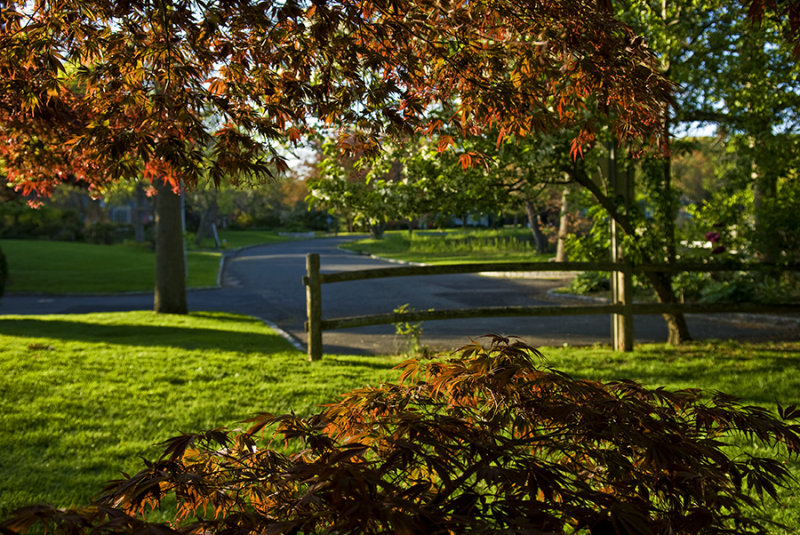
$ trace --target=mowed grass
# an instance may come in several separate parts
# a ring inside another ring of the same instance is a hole
[[[482,262],[534,262],[547,261],[551,255],[537,255],[529,229],[503,229],[495,230],[469,229],[471,230],[417,231],[410,234],[406,231],[397,231],[387,232],[381,240],[365,239],[342,244],[342,248],[362,253],[411,262],[435,264]]]
[[[155,272],[155,254],[145,245],[100,245],[76,242],[68,242],[25,240],[1,240],[0,245],[6,257],[9,268],[9,277],[6,287],[7,292],[56,294],[73,293],[109,293],[147,291],[153,291]],[[216,285],[221,253],[197,251],[187,254],[188,274],[187,287],[204,287]]]
[[[143,468],[141,458],[155,458],[160,450],[155,444],[183,432],[201,431],[221,426],[231,426],[259,412],[310,414],[348,390],[395,377],[398,358],[382,357],[330,356],[310,364],[304,355],[257,319],[220,313],[194,313],[187,316],[157,315],[148,311],[123,313],[49,316],[5,316],[0,319],[0,498],[0,519],[19,506],[43,501],[66,507],[84,504],[110,480]]]
[[[292,237],[280,236],[277,231],[245,230],[233,230],[221,229],[218,233],[221,243],[223,249],[230,250],[248,246],[275,243],[297,239]],[[215,249],[216,245],[212,238],[205,237],[200,244],[199,248]],[[195,248],[195,243],[194,236],[190,235],[186,240],[190,248]]]
[[[232,425],[258,412],[310,414],[348,390],[396,378],[399,357],[330,356],[313,364],[259,320],[221,313],[196,313],[186,316],[156,315],[150,312],[47,316],[6,316],[0,319],[0,497],[0,518],[18,506],[43,501],[66,507],[85,503],[109,480],[142,468],[142,458],[154,459],[160,450],[155,444],[181,432],[197,431]],[[710,342],[677,347],[650,345],[637,347],[633,353],[614,353],[604,347],[542,348],[548,365],[580,377],[608,380],[626,378],[641,381],[650,386],[697,387],[734,393],[745,403],[772,407],[800,402],[800,343],[749,344]],[[770,507],[769,515],[791,526],[800,526],[800,498],[794,490],[784,491],[782,505]]]
[[[155,271],[155,254],[147,244],[128,244],[100,245],[77,242],[66,242],[35,240],[0,240],[0,245],[8,261],[9,275],[6,291],[24,293],[28,292],[50,294],[79,293],[107,293],[153,291]],[[189,250],[187,254],[188,273],[187,288],[216,286],[221,257],[221,251]],[[221,231],[220,238],[226,240],[226,249],[234,249],[250,245],[274,243],[289,240],[272,232],[256,231]]]

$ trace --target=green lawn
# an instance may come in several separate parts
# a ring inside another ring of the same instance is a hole
[[[537,255],[530,231],[523,229],[477,230],[417,231],[411,234],[406,231],[394,231],[385,233],[384,238],[379,240],[365,239],[343,244],[342,248],[362,253],[411,262],[434,264],[478,262],[536,262],[548,260],[551,255]]]
[[[154,286],[155,256],[148,244],[129,244],[99,245],[86,243],[30,240],[0,240],[0,246],[6,257],[9,267],[9,278],[5,291],[60,294],[65,293],[112,293],[134,291],[152,291]],[[206,287],[216,285],[222,252],[205,250],[190,250],[187,255],[188,269],[187,287]],[[291,238],[278,237],[276,233],[260,231],[221,231],[221,239],[226,240],[226,248],[230,250],[250,245],[285,241]]]
[[[260,411],[309,413],[348,390],[394,376],[398,358],[331,356],[314,363],[259,321],[245,317],[219,313],[197,313],[186,316],[159,315],[149,312],[50,316],[3,316],[0,320],[0,508],[0,519],[14,508],[41,500],[64,506],[84,504],[109,480],[120,477],[121,471],[134,472],[142,467],[140,457],[153,457],[160,449],[153,445],[183,431],[196,431],[231,425]]]
[[[221,229],[218,234],[222,244],[222,249],[231,250],[252,245],[275,243],[294,239],[290,237],[279,236],[277,231],[245,230],[231,230]],[[217,247],[211,238],[205,238],[201,244],[201,248],[206,248],[211,249]],[[190,248],[195,248],[194,241],[194,235],[187,236],[187,243]]]
[[[149,312],[51,316],[5,316],[0,321],[0,466],[0,518],[16,507],[41,500],[64,506],[85,503],[106,481],[142,467],[140,457],[151,458],[160,450],[153,444],[183,431],[197,431],[220,426],[230,426],[258,411],[308,413],[347,390],[394,377],[398,357],[327,356],[314,364],[256,319],[219,313],[197,313],[187,316],[156,315]],[[602,347],[544,349],[548,364],[575,375],[599,379],[632,378],[653,386],[714,388],[739,395],[745,403],[765,405],[800,403],[800,343],[777,343],[757,345],[711,342],[675,348],[662,345],[640,346],[633,353],[619,354]],[[788,491],[784,507],[771,507],[770,514],[791,525],[800,525],[800,497]]]

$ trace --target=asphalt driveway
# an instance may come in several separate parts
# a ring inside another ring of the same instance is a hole
[[[301,344],[305,344],[305,290],[302,284],[306,253],[320,253],[323,273],[386,266],[385,262],[347,252],[337,248],[346,238],[322,238],[246,248],[230,254],[226,260],[219,288],[189,291],[188,298],[190,309],[224,311],[255,316],[278,326]],[[565,303],[570,301],[547,294],[548,290],[565,285],[562,279],[506,279],[470,274],[391,278],[323,285],[323,314],[326,318],[388,312],[405,303],[415,309]],[[425,322],[422,343],[436,349],[457,347],[469,342],[470,338],[490,333],[520,336],[535,346],[608,344],[610,339],[610,321],[608,316],[575,316],[547,318],[487,318]],[[54,296],[8,295],[0,299],[0,314],[57,314],[152,309],[152,294],[126,294],[110,296]],[[689,315],[688,320],[691,332],[696,339],[731,338],[746,340],[781,339],[800,339],[800,323],[796,320],[771,317],[709,316]],[[324,332],[325,353],[392,353],[403,349],[405,340],[396,336],[394,326],[384,325],[356,329]],[[667,338],[666,326],[660,316],[636,316],[635,321],[636,342],[661,342]]]

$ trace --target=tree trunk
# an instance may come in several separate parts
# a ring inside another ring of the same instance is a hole
[[[692,340],[684,314],[679,313],[677,314],[661,314],[668,326],[668,344],[676,345]],[[677,303],[679,301],[671,285],[670,277],[664,273],[647,272],[646,277],[656,293],[659,303]]]
[[[215,245],[218,249],[221,244],[219,243],[218,236],[215,229],[217,219],[218,209],[216,190],[210,192],[207,205],[202,212],[195,241],[195,245],[199,247],[202,243],[203,239],[208,236],[215,240]]]
[[[595,198],[628,235],[635,235],[635,229],[626,215],[619,212],[613,202],[591,179],[585,172],[574,172],[575,181],[589,190]],[[678,313],[662,314],[667,324],[668,330],[668,343],[675,345],[692,340],[683,313]],[[659,303],[674,303],[678,301],[669,281],[663,278],[663,274],[652,272],[646,272],[645,276],[655,291]],[[651,262],[652,258],[645,258],[644,262]]]
[[[671,156],[668,155],[664,157],[662,169],[663,175],[663,190],[661,198],[661,227],[664,234],[664,248],[665,256],[664,261],[668,264],[676,263],[677,251],[675,236],[675,227],[676,211],[673,197]],[[667,324],[668,330],[668,344],[677,345],[684,341],[689,341],[691,338],[684,314],[664,314],[663,317]],[[653,273],[654,277],[647,277],[656,292],[659,302],[664,303],[673,303],[679,301],[672,287],[672,273]]]
[[[779,237],[770,224],[770,213],[774,208],[775,200],[777,196],[777,177],[772,173],[760,173],[757,161],[753,162],[751,176],[753,183],[756,247],[756,256],[759,261],[765,263],[775,263],[779,260],[781,247]]]
[[[664,233],[665,247],[665,263],[670,264],[676,263],[677,249],[675,235],[675,220],[677,216],[677,211],[673,196],[672,181],[672,165],[671,155],[666,155],[663,162],[663,186],[664,190],[662,196],[662,228]],[[692,340],[684,314],[662,314],[668,328],[668,338],[667,343],[675,345]],[[654,273],[648,279],[655,290],[660,303],[670,303],[679,302],[672,285],[672,273]],[[668,117],[665,123],[665,132],[669,133],[670,122]],[[665,68],[665,72],[669,71],[668,64]],[[669,134],[665,138],[670,139]]]
[[[381,222],[374,224],[370,224],[369,228],[372,239],[382,239],[384,234],[385,228],[385,223]]]
[[[665,261],[670,264],[675,263],[677,254],[677,250],[675,236],[675,225],[676,213],[672,187],[672,176],[671,155],[666,155],[663,160],[663,185],[664,191],[662,197],[662,208],[661,225],[663,229],[665,241]]]
[[[184,254],[183,234],[180,196],[175,194],[169,185],[165,185],[159,181],[157,185],[157,191],[155,207],[156,240],[156,264],[154,309],[156,313],[181,314],[186,314],[188,310],[186,298],[186,272]]]
[[[134,225],[134,239],[136,243],[144,243],[146,239],[145,224],[144,218],[147,211],[145,204],[146,195],[142,183],[137,183],[135,192]]]
[[[565,262],[569,260],[565,248],[568,235],[568,214],[569,210],[568,201],[569,186],[565,185],[562,191],[557,242],[555,261],[558,262]]]
[[[546,238],[541,231],[538,212],[531,201],[526,198],[524,202],[524,205],[531,231],[536,245],[537,254],[544,254],[546,250],[547,242]]]

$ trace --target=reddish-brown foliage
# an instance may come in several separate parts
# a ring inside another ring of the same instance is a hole
[[[706,398],[697,390],[647,389],[631,381],[605,383],[573,378],[544,366],[537,351],[517,341],[493,337],[489,348],[470,344],[450,358],[405,362],[400,384],[384,384],[351,392],[321,412],[308,418],[262,415],[252,419],[248,431],[220,430],[179,436],[166,442],[163,456],[132,477],[110,484],[95,507],[65,512],[39,506],[23,510],[2,526],[11,533],[21,533],[40,520],[59,533],[79,534],[93,532],[132,533],[167,531],[197,534],[260,533],[550,533],[636,534],[763,533],[765,529],[748,508],[764,497],[775,497],[777,487],[791,478],[781,460],[743,455],[731,456],[723,446],[732,436],[740,435],[794,456],[800,449],[799,426],[787,424],[758,407],[740,406],[731,397],[717,393]],[[177,516],[169,528],[136,520],[136,515],[159,505],[170,494],[178,498]],[[781,418],[797,418],[798,409],[781,409]],[[295,453],[273,449],[284,442],[300,449]]]
[[[323,126],[358,131],[358,149],[377,147],[387,131],[417,128],[432,134],[437,130],[426,111],[456,107],[450,121],[465,135],[491,129],[517,135],[571,125],[581,132],[574,150],[592,142],[596,126],[610,116],[620,138],[646,141],[656,138],[671,88],[642,39],[614,18],[603,2],[576,0],[493,0],[470,2],[430,0],[196,1],[38,0],[0,3],[0,154],[11,182],[27,192],[47,193],[52,183],[75,178],[97,186],[122,178],[162,178],[176,186],[178,179],[190,183],[206,173],[217,180],[224,176],[266,175],[286,165],[271,147],[276,142],[295,142],[313,127]]]

